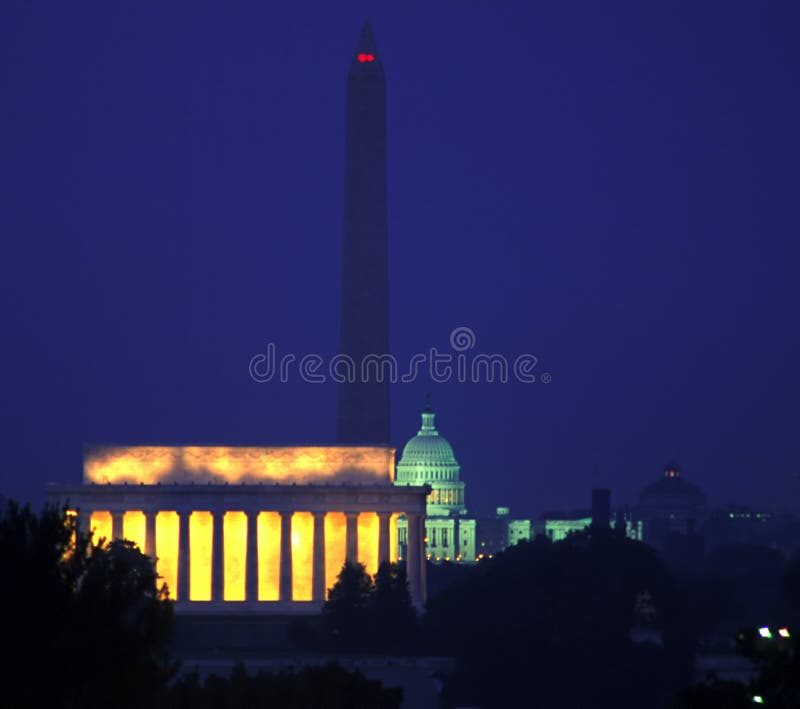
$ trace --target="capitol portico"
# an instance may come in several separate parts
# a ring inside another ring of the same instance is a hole
[[[397,536],[398,518],[408,530],[406,562],[410,594],[417,607],[425,600],[425,572],[423,547],[426,486],[394,486],[394,450],[388,447],[287,447],[283,448],[154,446],[89,448],[85,453],[83,486],[48,485],[48,500],[67,504],[77,515],[79,530],[93,530],[96,539],[127,538],[156,559],[156,570],[167,586],[179,613],[232,611],[237,612],[318,612],[345,561],[359,561],[373,575],[381,562],[398,560]]]

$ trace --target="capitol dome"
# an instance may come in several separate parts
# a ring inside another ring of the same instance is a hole
[[[464,483],[459,480],[460,466],[448,441],[440,435],[435,425],[435,414],[429,401],[422,412],[422,424],[417,434],[406,443],[397,466],[396,485],[430,485],[432,490],[428,498],[428,507],[427,514],[435,516],[465,513],[464,502]]]
[[[446,439],[438,433],[434,426],[433,421],[435,414],[426,409],[423,413],[423,424],[419,432],[405,445],[400,461],[408,465],[414,464],[429,465],[458,466],[452,447]]]

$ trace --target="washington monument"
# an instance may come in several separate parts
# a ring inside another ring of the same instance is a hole
[[[379,382],[373,367],[368,378],[362,376],[362,364],[367,355],[389,354],[388,329],[387,191],[385,100],[385,78],[382,63],[369,24],[365,23],[348,72],[342,273],[340,353],[349,356],[355,364],[355,381],[339,384],[338,441],[342,444],[389,444],[390,433],[388,376]]]

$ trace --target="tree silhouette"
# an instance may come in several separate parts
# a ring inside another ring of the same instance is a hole
[[[327,709],[350,709],[362,707],[373,709],[398,709],[402,700],[402,688],[383,688],[379,681],[366,679],[359,671],[350,672],[333,663],[323,666],[284,670],[276,673],[261,672],[250,676],[241,664],[236,666],[228,679],[211,675],[202,683],[197,673],[190,673],[173,683],[156,709],[214,709],[218,707],[228,709],[271,709],[276,706],[285,709],[304,709],[323,706]]]
[[[595,534],[590,530],[554,544],[546,540],[520,543],[480,563],[430,602],[424,622],[426,652],[454,656],[456,669],[444,688],[447,703],[492,707],[545,707],[549,709],[581,707],[630,707],[661,706],[672,697],[678,685],[688,683],[691,655],[683,650],[682,630],[675,617],[676,597],[671,578],[655,551],[643,544],[609,534]],[[649,628],[648,639],[638,642],[631,631],[646,620]]]
[[[747,685],[732,681],[722,681],[714,677],[689,687],[681,692],[675,704],[675,709],[727,709],[754,705],[754,697],[759,697],[763,705],[780,709],[794,709],[800,705],[800,657],[797,639],[792,632],[787,637],[777,632],[777,627],[764,637],[756,627],[740,628],[735,637],[739,652],[749,659],[757,669],[757,673]]]
[[[377,651],[409,651],[417,638],[417,617],[410,595],[405,566],[401,564],[395,564],[384,562],[380,566],[374,578],[374,587],[368,602],[368,610],[370,621],[370,648]]]
[[[156,589],[157,577],[152,559],[142,553],[131,541],[116,540],[98,552],[94,549],[74,595],[74,650],[93,667],[94,675],[90,681],[79,685],[79,705],[103,707],[114,706],[142,707],[149,698],[155,697],[176,668],[170,659],[169,644],[172,625],[172,604],[166,600],[166,588]]]
[[[681,691],[671,709],[750,709],[755,706],[752,699],[753,695],[743,684],[732,681],[714,680],[708,683],[696,684]]]
[[[417,615],[412,603],[404,564],[381,563],[373,581],[367,573],[363,564],[347,562],[343,566],[324,606],[320,625],[322,633],[321,649],[329,648],[348,651],[362,651],[388,653],[408,652],[417,645],[419,635]]]
[[[172,605],[166,598],[166,589],[156,590],[156,575],[152,560],[128,542],[114,542],[107,546],[92,543],[90,534],[78,534],[74,518],[64,509],[47,507],[38,515],[10,501],[0,513],[0,557],[5,565],[4,582],[0,586],[0,617],[9,652],[0,667],[4,701],[9,706],[85,707],[141,707],[153,702],[173,670],[167,650],[172,618]]]
[[[368,638],[368,626],[369,620],[368,607],[370,595],[373,589],[372,581],[363,564],[347,561],[343,566],[323,608],[322,617],[322,628],[326,642],[339,649],[352,651],[363,649]]]

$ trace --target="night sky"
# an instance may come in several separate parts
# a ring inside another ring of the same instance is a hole
[[[370,18],[387,73],[391,344],[401,361],[434,346],[448,352],[450,331],[466,325],[478,336],[474,353],[535,354],[550,384],[435,384],[426,376],[392,388],[392,437],[398,448],[416,432],[426,392],[431,391],[440,429],[456,449],[472,513],[506,504],[519,516],[588,506],[591,486],[610,486],[614,503],[631,502],[673,456],[715,504],[738,502],[797,510],[800,488],[798,283],[800,195],[800,2],[477,2],[379,3],[19,2],[0,5],[0,113],[2,362],[0,494],[41,504],[45,481],[77,483],[84,443],[302,444],[335,442],[336,386],[300,382],[256,384],[248,374],[248,361],[273,341],[281,353],[333,355],[338,345],[346,74],[364,18]]]

